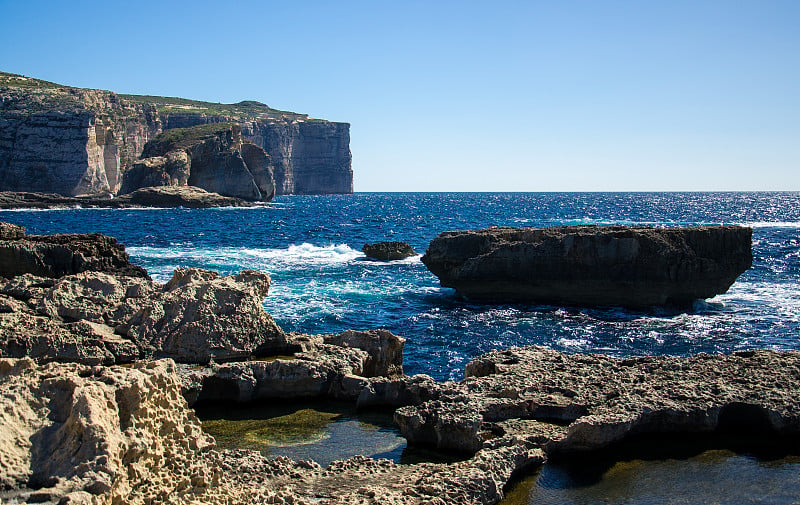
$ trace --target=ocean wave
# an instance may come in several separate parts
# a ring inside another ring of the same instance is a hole
[[[209,260],[246,266],[254,264],[282,268],[287,265],[310,264],[318,265],[323,264],[345,263],[364,256],[361,252],[353,249],[345,244],[336,244],[324,246],[317,246],[307,243],[292,245],[287,248],[273,249],[235,247],[203,248],[178,246],[174,247],[128,247],[127,251],[132,258],[139,260],[183,260],[194,262],[204,263]]]
[[[800,221],[777,222],[763,221],[758,221],[754,222],[735,223],[742,226],[753,228],[787,228],[789,229],[800,228]]]

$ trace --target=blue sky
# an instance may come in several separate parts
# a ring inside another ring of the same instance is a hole
[[[800,0],[595,1],[389,2],[374,1],[128,2],[0,0],[0,69],[75,86],[108,89],[123,93],[165,95],[228,103],[248,99],[321,118],[350,123],[356,191],[553,191],[800,190]]]

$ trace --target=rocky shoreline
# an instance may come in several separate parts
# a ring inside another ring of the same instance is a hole
[[[54,241],[71,250],[73,269],[0,272],[0,500],[15,503],[267,503],[454,504],[497,503],[511,479],[552,459],[608,448],[635,436],[665,434],[761,433],[779,439],[800,436],[800,352],[745,351],[732,354],[618,359],[594,354],[568,355],[539,346],[493,351],[468,363],[464,381],[438,383],[426,375],[403,375],[403,338],[382,330],[350,331],[337,335],[286,334],[261,307],[271,282],[266,274],[251,271],[228,277],[198,269],[178,270],[167,284],[155,283],[128,261],[123,247],[110,238],[97,235],[47,239],[27,236],[21,227],[1,226],[0,250],[27,251],[30,265],[45,264]],[[346,400],[361,408],[390,407],[408,443],[462,453],[465,459],[455,463],[420,463],[404,465],[358,456],[323,467],[313,462],[268,458],[254,450],[220,450],[202,428],[190,405],[202,401],[259,402],[301,397]]]
[[[245,200],[239,198],[224,196],[192,186],[161,186],[142,188],[124,195],[104,198],[96,197],[72,197],[49,193],[15,192],[4,191],[0,193],[0,209],[52,209],[75,208],[172,208],[176,207],[193,208],[240,207],[252,207],[265,205],[263,203]]]

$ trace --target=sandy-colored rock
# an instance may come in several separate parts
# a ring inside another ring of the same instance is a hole
[[[361,374],[366,377],[383,376],[399,376],[403,374],[403,351],[406,340],[386,330],[370,330],[364,331],[348,330],[340,334],[324,336],[324,342],[331,345],[361,349],[367,352],[369,356]]]
[[[148,279],[111,275],[100,272],[86,272],[50,280],[27,274],[0,284],[0,356],[15,357],[29,356],[41,361],[72,361],[91,364],[109,364],[147,357],[171,357],[181,362],[202,363],[248,358],[253,355],[272,354],[286,347],[286,336],[260,304],[269,290],[269,276],[248,270],[234,276],[223,277],[213,272],[195,269],[177,270],[169,284],[161,285]]]
[[[69,496],[80,503],[144,503],[171,495],[185,499],[200,493],[219,480],[219,471],[204,464],[197,456],[213,446],[213,440],[202,431],[193,413],[185,405],[171,364],[167,361],[144,363],[133,368],[95,368],[74,364],[54,364],[38,367],[30,359],[14,360],[0,360],[0,481],[5,488],[13,490],[5,498],[27,499],[32,494],[48,497],[57,503],[60,497]]]
[[[680,228],[568,226],[541,229],[491,228],[485,230],[444,232],[432,241],[421,261],[440,279],[442,286],[452,287],[469,299],[583,305],[619,305],[629,307],[642,307],[671,304],[684,305],[725,292],[740,274],[751,267],[751,229],[735,226],[707,226]]]
[[[435,399],[417,406],[402,407],[394,416],[408,440],[445,449],[472,452],[504,436],[508,421],[520,420],[539,421],[523,428],[517,423],[511,431],[517,439],[535,440],[545,451],[562,453],[607,448],[631,435],[673,433],[712,433],[732,427],[773,436],[794,436],[800,433],[800,353],[763,350],[737,352],[730,355],[698,355],[687,358],[667,357],[650,357],[619,359],[600,355],[568,355],[542,347],[529,347],[495,351],[474,360],[466,367],[466,377],[462,382],[437,385],[438,391],[431,392]],[[553,429],[552,425],[567,426],[563,429]]]

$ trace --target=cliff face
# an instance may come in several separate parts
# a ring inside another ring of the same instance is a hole
[[[26,191],[55,193],[72,196],[120,192],[124,173],[135,164],[147,142],[163,131],[209,123],[230,122],[241,125],[243,138],[262,148],[272,158],[277,194],[351,193],[353,188],[348,124],[311,119],[306,115],[272,109],[258,102],[241,102],[237,104],[217,104],[173,98],[121,95],[106,91],[74,88],[0,72],[0,191]],[[264,170],[258,169],[252,176],[264,182]],[[157,181],[165,177],[162,172],[151,176]],[[180,179],[183,175],[177,172],[169,177]],[[175,169],[180,160],[171,160]]]
[[[29,80],[5,78],[7,74],[0,75],[0,97],[0,189],[8,191],[52,192],[70,196],[106,193],[116,193],[120,186],[123,171],[137,158],[147,140],[160,131],[161,125],[154,107],[144,104],[134,104],[121,99],[113,92],[46,86],[24,86]]]
[[[274,170],[276,194],[348,194],[353,192],[352,158],[349,146],[349,124],[315,120],[303,115],[283,114],[276,118],[260,118],[240,122],[243,138],[263,148],[271,157]],[[185,113],[170,113],[160,116],[165,129],[182,128],[203,124],[230,121],[230,116],[220,115],[201,115]]]
[[[252,201],[270,201],[275,193],[275,188],[270,158],[259,146],[242,142],[241,127],[232,123],[212,123],[212,124],[167,130],[146,144],[141,159],[125,172],[120,193],[126,193],[151,186],[193,186],[226,196]]]

